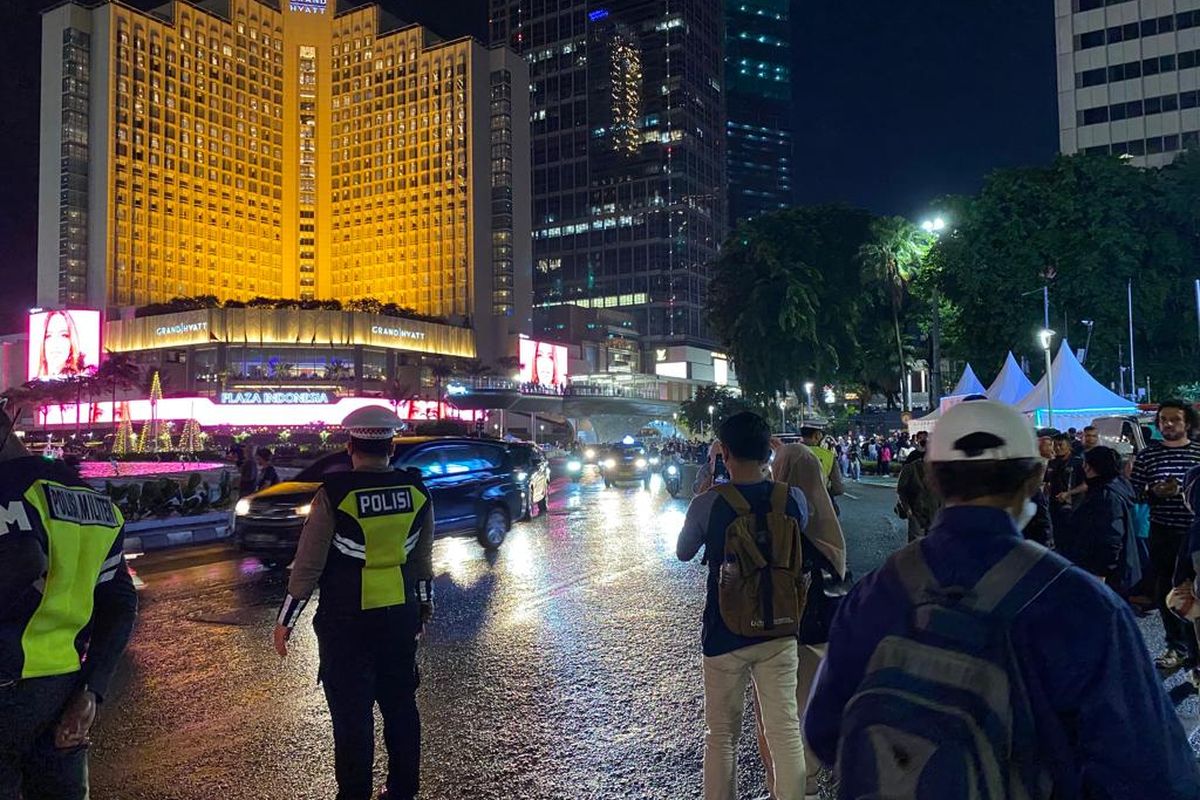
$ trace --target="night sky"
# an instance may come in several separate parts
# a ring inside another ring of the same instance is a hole
[[[875,211],[916,217],[929,210],[928,201],[942,195],[974,192],[986,174],[999,167],[1048,162],[1057,149],[1053,0],[797,0],[793,1],[798,199],[803,203],[842,201]],[[15,331],[34,294],[36,251],[40,11],[54,0],[0,0],[0,131],[0,172],[4,185],[0,193],[0,333]],[[382,0],[381,4],[402,18],[425,24],[444,36],[486,35],[486,0]]]

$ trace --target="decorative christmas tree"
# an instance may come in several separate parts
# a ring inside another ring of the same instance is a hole
[[[203,449],[203,435],[200,425],[196,419],[192,418],[185,423],[181,432],[178,444],[178,448],[181,452],[194,453]]]
[[[158,433],[156,450],[159,452],[169,452],[173,451],[172,430],[172,423],[168,422],[160,422],[158,425]]]
[[[114,455],[125,455],[137,449],[137,440],[134,434],[132,423],[129,417],[127,407],[114,437],[112,449]]]
[[[162,397],[162,388],[158,371],[154,371],[152,378],[150,397],[151,417],[143,426],[138,442],[137,450],[139,453],[163,449],[170,450],[171,446],[169,428],[164,439],[164,431],[157,418],[157,406]]]

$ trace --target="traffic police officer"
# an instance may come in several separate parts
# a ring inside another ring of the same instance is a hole
[[[136,593],[123,556],[123,517],[109,499],[91,489],[70,466],[31,455],[13,433],[14,423],[0,402],[0,800],[79,800],[88,796],[86,751],[89,731],[119,659],[131,635],[137,606]]]
[[[820,461],[822,468],[823,474],[827,476],[827,487],[836,513],[840,516],[840,509],[835,498],[845,493],[844,483],[837,457],[833,450],[822,445],[822,438],[824,434],[824,422],[817,420],[807,420],[802,423],[800,431],[802,441]]]
[[[422,626],[432,618],[432,545],[434,518],[430,495],[416,473],[391,468],[392,440],[402,421],[390,410],[374,405],[351,412],[342,423],[351,436],[347,447],[354,471],[329,475],[315,497],[301,535],[285,598],[274,634],[275,649],[285,657],[289,635],[314,588],[320,585],[320,601],[314,624],[319,646],[319,678],[323,683],[333,725],[338,800],[368,800],[371,796],[374,753],[373,706],[379,703],[390,764],[385,795],[396,800],[414,800],[419,790],[420,724],[415,694],[419,682],[415,655]]]

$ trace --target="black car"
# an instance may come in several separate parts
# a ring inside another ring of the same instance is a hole
[[[520,519],[525,520],[530,519],[535,505],[540,515],[547,513],[550,476],[550,465],[543,452],[537,445],[530,442],[517,442],[509,444],[509,450],[512,460],[516,479],[524,487],[525,503]]]
[[[627,441],[610,446],[600,461],[600,468],[607,489],[617,483],[630,482],[641,482],[646,489],[650,489],[652,472],[651,457],[641,443]]]
[[[397,439],[392,464],[396,469],[410,468],[419,471],[433,498],[436,534],[461,533],[474,534],[484,548],[495,549],[502,544],[513,521],[519,518],[526,505],[525,491],[506,445],[497,441],[443,437],[404,437]],[[318,459],[293,478],[239,500],[235,509],[234,537],[243,551],[257,555],[268,566],[286,563],[294,556],[300,533],[314,496],[327,474],[351,470],[350,455],[340,451]]]

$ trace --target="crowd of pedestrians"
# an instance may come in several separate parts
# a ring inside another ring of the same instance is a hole
[[[706,730],[703,772],[704,800],[736,798],[736,754],[748,685],[771,799],[816,798],[821,768],[834,772],[840,797],[1121,798],[1200,798],[1200,768],[1163,684],[1163,674],[1186,668],[1199,689],[1196,628],[1183,617],[1200,617],[1194,584],[1200,552],[1200,446],[1196,412],[1185,402],[1164,401],[1156,417],[1161,437],[1133,456],[1102,445],[1097,430],[1036,430],[1010,406],[979,399],[953,406],[929,435],[871,439],[826,437],[819,429],[804,429],[801,443],[782,445],[755,414],[738,414],[721,425],[708,456],[727,465],[728,483],[699,485],[678,541],[678,557],[686,562],[703,551],[708,571],[702,638]],[[834,498],[863,457],[878,463],[900,460],[896,510],[908,523],[908,544],[851,588],[845,541]],[[1168,644],[1164,653],[1152,660],[1134,618],[1157,606]]]

